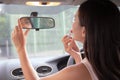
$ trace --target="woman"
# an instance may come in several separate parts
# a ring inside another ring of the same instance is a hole
[[[29,17],[23,17],[19,19],[21,20],[20,21],[23,28],[28,29],[32,28],[32,26],[31,21]]]
[[[71,54],[71,55],[75,55],[76,52],[75,52],[77,48],[74,45],[74,40],[79,40],[77,41],[83,42],[84,46],[84,50],[85,52],[86,58],[82,60],[78,64],[67,67],[60,71],[52,75],[46,77],[40,78],[39,78],[31,65],[29,60],[28,57],[26,49],[26,39],[25,39],[27,35],[29,30],[23,33],[22,28],[20,22],[18,22],[18,26],[16,27],[15,28],[12,34],[12,39],[14,43],[18,53],[22,67],[23,72],[26,80],[120,80],[120,36],[119,38],[120,30],[120,14],[119,10],[116,5],[111,2],[112,1],[107,0],[101,1],[103,0],[90,0],[85,2],[79,7],[78,11],[75,16],[75,20],[73,24],[72,31],[73,35],[73,39],[67,40],[65,39],[67,38],[66,35],[63,39],[63,41],[65,48],[65,50]]]

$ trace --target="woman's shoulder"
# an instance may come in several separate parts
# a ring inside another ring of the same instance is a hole
[[[80,80],[92,80],[89,72],[85,65],[81,62],[82,63],[76,64],[73,66],[73,69],[75,69],[75,71],[78,75],[80,79]],[[81,78],[82,78],[83,79],[81,79]]]
[[[83,63],[79,63],[77,64],[76,64],[69,66],[68,67],[64,69],[65,74],[68,74],[66,75],[71,76],[70,79],[67,80],[92,80],[89,72],[85,65]]]

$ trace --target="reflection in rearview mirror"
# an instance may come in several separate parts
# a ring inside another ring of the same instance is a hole
[[[24,30],[25,29],[47,29],[55,27],[55,22],[53,18],[47,17],[21,17],[20,20],[21,24]]]

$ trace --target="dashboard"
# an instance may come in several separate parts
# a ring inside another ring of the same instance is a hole
[[[47,76],[54,73],[55,73],[59,71],[65,67],[67,66],[67,62],[69,58],[69,55],[63,55],[58,57],[52,58],[30,58],[30,60],[34,68],[38,74],[40,78],[41,77]],[[0,80],[24,80],[24,78],[22,70],[20,64],[19,59],[10,59],[8,60],[0,61]]]

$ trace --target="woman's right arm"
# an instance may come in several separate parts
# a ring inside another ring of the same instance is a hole
[[[36,72],[32,66],[32,65],[29,60],[28,57],[26,47],[26,38],[29,31],[28,29],[24,32],[22,31],[22,27],[20,23],[20,21],[18,21],[18,27],[17,25],[13,31],[11,37],[12,35],[12,39],[18,53],[18,54],[20,61],[22,69],[24,75],[26,80],[39,80],[39,77]]]

